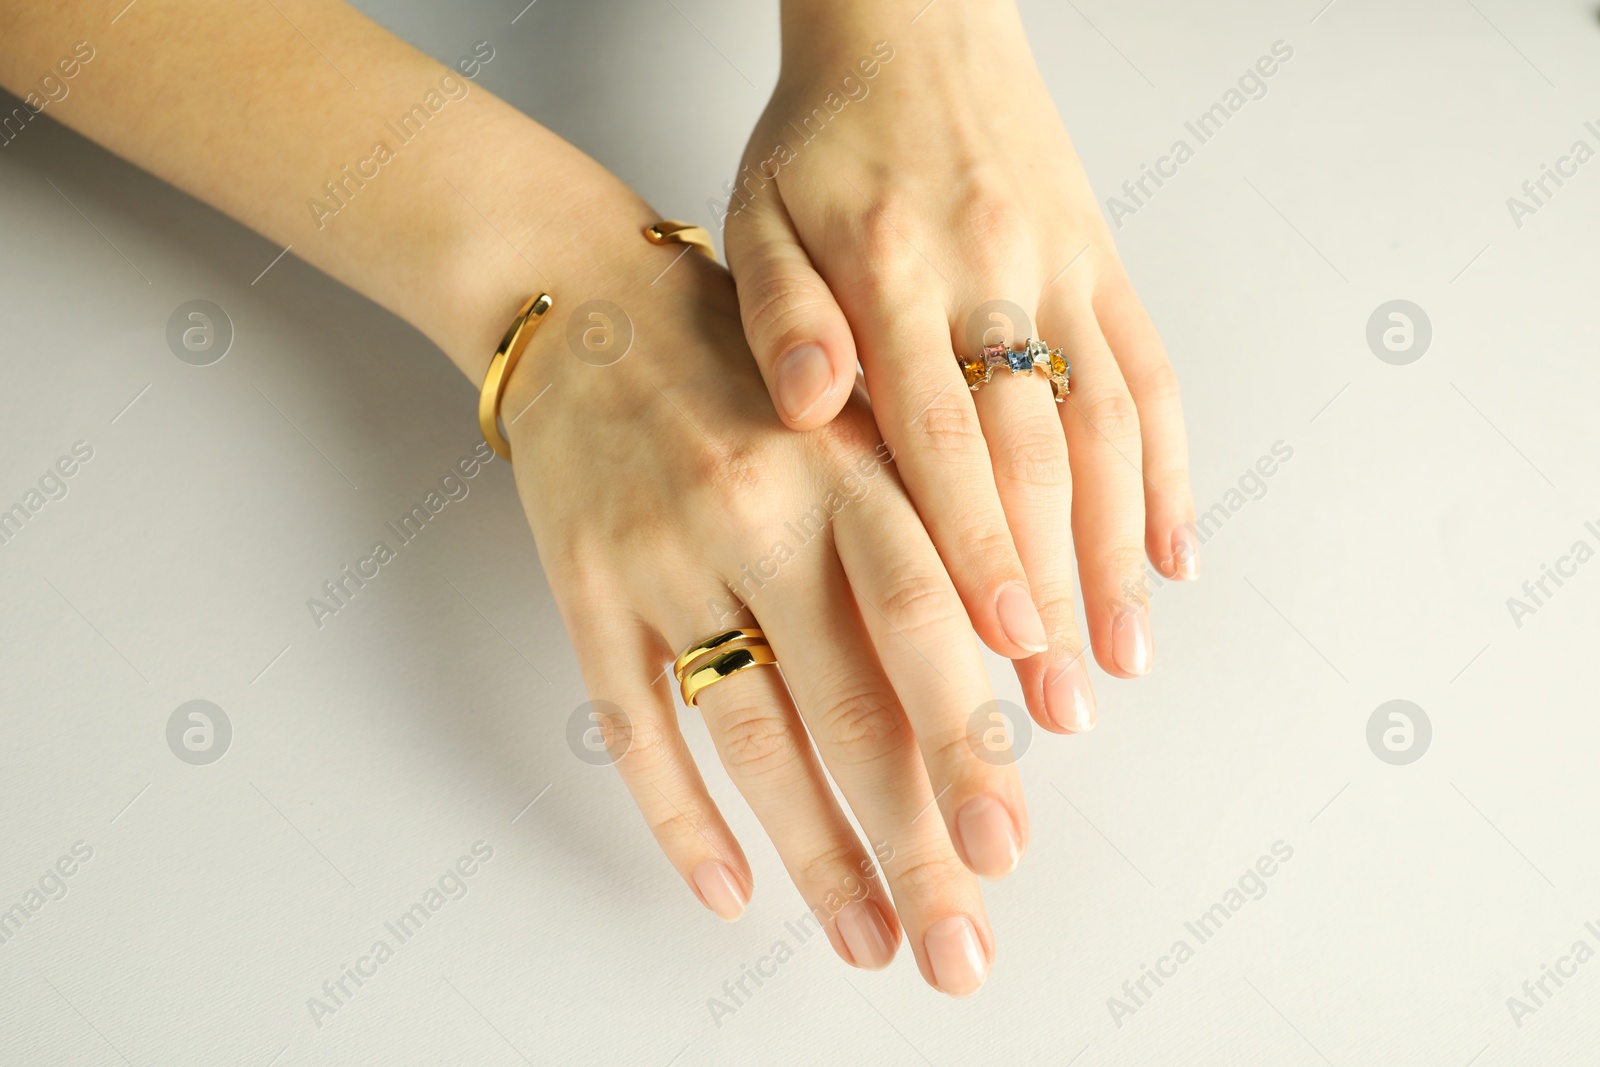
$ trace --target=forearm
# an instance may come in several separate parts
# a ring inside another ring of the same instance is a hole
[[[118,15],[101,5],[10,2],[0,8],[0,85],[24,97],[83,40],[94,56],[78,68],[68,94],[46,112],[109,149],[216,207],[399,315],[433,339],[474,382],[479,382],[504,325],[531,291],[583,291],[651,218],[646,206],[603,168],[502,101],[402,42],[338,0],[288,0],[242,5],[186,0],[138,4]]]

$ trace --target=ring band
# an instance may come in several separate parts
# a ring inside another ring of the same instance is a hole
[[[681,682],[681,692],[685,705],[695,707],[701,691],[718,682],[750,668],[777,664],[777,659],[769,644],[761,643],[719,654],[685,676]]]
[[[957,356],[957,360],[969,389],[975,393],[989,381],[997,369],[1009,369],[1013,375],[1040,372],[1050,380],[1053,397],[1057,403],[1064,403],[1070,392],[1071,366],[1060,348],[1053,349],[1041,341],[1026,339],[1017,349],[1003,343],[984,345],[979,357],[968,359]]]
[[[552,307],[553,301],[548,293],[540,293],[528,298],[510,325],[492,359],[480,394],[479,413],[480,429],[486,441],[498,456],[509,461],[511,457],[510,447],[499,425],[499,410],[506,386],[532,335]]]
[[[694,645],[678,656],[674,664],[674,676],[681,684],[687,670],[695,660],[732,642],[744,640],[766,644],[764,633],[761,629],[751,628],[733,628],[714,635]]]

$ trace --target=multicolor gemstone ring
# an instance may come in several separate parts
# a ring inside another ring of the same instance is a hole
[[[1049,379],[1055,401],[1063,404],[1070,391],[1070,365],[1060,348],[1052,349],[1041,341],[1028,339],[1015,348],[1003,343],[985,345],[980,356],[973,359],[957,358],[967,384],[974,393],[990,380],[996,369],[1009,369],[1012,375],[1042,373]]]

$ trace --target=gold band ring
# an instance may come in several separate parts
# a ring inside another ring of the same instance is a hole
[[[681,683],[687,670],[695,660],[732,642],[744,640],[766,644],[764,633],[761,629],[751,628],[733,628],[716,634],[692,646],[677,657],[673,668],[675,678]]]
[[[728,677],[754,667],[778,664],[775,654],[769,645],[762,643],[721,653],[688,674],[681,680],[681,692],[685,704],[691,707],[696,706],[698,697],[703,690]]]
[[[553,301],[548,293],[540,293],[528,299],[510,325],[491,361],[480,396],[479,422],[484,438],[498,456],[509,461],[511,457],[510,447],[499,425],[499,410],[506,386],[532,335],[552,307]]]

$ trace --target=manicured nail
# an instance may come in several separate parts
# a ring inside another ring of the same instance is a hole
[[[987,975],[988,964],[972,920],[964,916],[951,916],[934,923],[925,934],[924,945],[937,987],[944,993],[958,997],[967,996],[979,990]]]
[[[871,970],[881,969],[891,962],[896,949],[886,921],[877,905],[869,900],[851,902],[839,912],[834,921],[855,966]]]
[[[1120,610],[1114,621],[1113,638],[1113,659],[1119,669],[1131,675],[1143,675],[1149,671],[1153,657],[1153,638],[1150,618],[1147,607],[1141,604],[1135,608]]]
[[[1198,557],[1198,541],[1192,528],[1185,524],[1174,531],[1172,537],[1172,576],[1182,580],[1191,581],[1197,580],[1199,576]]]
[[[1006,806],[992,797],[980,796],[966,802],[956,815],[956,828],[971,868],[980,875],[993,879],[1005,877],[1016,867],[1020,855],[1014,821]]]
[[[1074,732],[1084,732],[1093,728],[1096,721],[1096,702],[1082,655],[1052,670],[1053,674],[1047,673],[1044,688],[1045,709],[1051,720],[1063,729]]]
[[[740,918],[746,907],[747,899],[743,890],[729,868],[720,862],[708,860],[697,866],[693,873],[693,880],[706,906],[723,920],[733,922]]]
[[[801,419],[823,398],[832,386],[833,374],[831,363],[824,349],[817,344],[806,344],[792,350],[780,357],[775,370],[775,377],[777,401],[784,415],[792,421]]]
[[[996,607],[999,624],[1007,639],[1030,654],[1036,654],[1048,649],[1048,639],[1043,622],[1026,587],[1019,582],[1012,582],[1002,587],[996,598]]]

